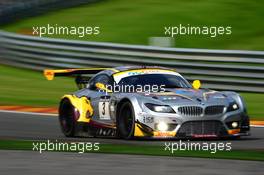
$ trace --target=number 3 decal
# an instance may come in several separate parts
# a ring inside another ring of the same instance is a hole
[[[99,115],[100,119],[107,120],[111,119],[110,118],[109,106],[109,102],[105,101],[101,102],[99,102]]]

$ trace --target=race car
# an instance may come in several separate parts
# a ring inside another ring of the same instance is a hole
[[[60,101],[58,117],[62,132],[68,137],[80,136],[89,137],[116,137],[124,139],[128,139],[140,137],[145,138],[210,138],[233,137],[237,138],[241,136],[245,136],[250,134],[249,118],[243,98],[239,94],[229,91],[217,91],[200,88],[201,84],[199,80],[193,81],[192,85],[182,76],[174,70],[169,68],[145,66],[124,66],[113,68],[98,68],[55,70],[44,70],[45,77],[49,80],[53,80],[55,76],[74,76],[79,90],[73,93],[64,95]]]

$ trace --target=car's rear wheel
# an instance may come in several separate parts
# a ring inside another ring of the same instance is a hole
[[[117,135],[121,138],[125,139],[129,139],[133,138],[134,134],[135,118],[135,116],[132,104],[131,103],[127,101],[120,105],[120,108],[117,117]]]
[[[59,121],[61,128],[62,131],[64,135],[68,137],[72,137],[75,136],[75,127],[76,123],[75,116],[74,107],[71,103],[69,99],[66,98],[61,101],[59,109]]]

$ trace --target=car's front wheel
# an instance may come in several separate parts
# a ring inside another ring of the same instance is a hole
[[[120,105],[120,108],[117,117],[117,133],[119,137],[125,139],[129,139],[133,138],[134,134],[135,118],[134,110],[132,105],[131,103],[127,101]]]
[[[59,109],[59,121],[61,128],[61,129],[63,133],[66,137],[71,137],[75,136],[75,127],[76,123],[75,116],[74,107],[71,103],[69,99],[66,98],[61,101]]]

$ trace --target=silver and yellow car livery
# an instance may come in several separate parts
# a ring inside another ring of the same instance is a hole
[[[72,94],[64,95],[61,101],[59,109],[59,118],[63,133],[67,136],[85,136],[108,137],[120,137],[125,139],[129,139],[133,137],[145,137],[152,138],[199,137],[237,137],[245,135],[249,135],[249,118],[247,114],[245,103],[239,94],[229,91],[220,92],[207,89],[200,89],[200,81],[197,80],[191,85],[178,73],[171,69],[161,67],[137,66],[124,66],[113,68],[99,68],[56,70],[45,70],[44,75],[49,80],[53,80],[55,76],[72,76],[76,78],[76,84],[82,84],[81,88]],[[168,75],[180,78],[188,86],[173,88],[167,87],[165,92],[150,92],[146,93],[142,92],[116,92],[108,89],[107,85],[113,83],[118,84],[125,78],[145,75],[146,81],[153,75]]]

